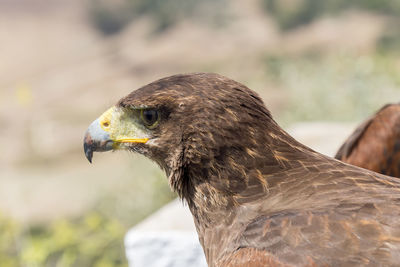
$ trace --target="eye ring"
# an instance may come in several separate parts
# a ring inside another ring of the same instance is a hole
[[[155,128],[158,124],[160,117],[159,111],[154,109],[142,109],[140,113],[140,117],[143,123],[146,127],[151,129]]]

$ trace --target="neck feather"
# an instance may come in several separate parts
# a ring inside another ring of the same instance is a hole
[[[218,221],[231,220],[226,217],[226,210],[232,210],[246,203],[250,203],[263,197],[268,197],[270,189],[283,181],[277,178],[279,173],[301,166],[301,160],[312,151],[296,141],[275,124],[270,127],[268,132],[256,137],[259,142],[243,142],[228,146],[221,146],[213,150],[211,157],[197,158],[197,162],[192,162],[183,166],[171,185],[181,198],[186,200],[196,220],[206,224],[214,224]]]

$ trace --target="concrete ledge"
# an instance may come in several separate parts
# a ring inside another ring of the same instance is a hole
[[[183,204],[181,200],[176,199],[171,202],[147,218],[128,232],[125,237],[125,242],[126,254],[130,267],[184,267],[188,266],[199,267],[205,267],[207,266],[202,248],[198,240],[197,234],[191,214],[187,206]]]

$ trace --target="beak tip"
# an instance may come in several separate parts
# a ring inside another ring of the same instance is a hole
[[[93,152],[90,147],[88,147],[85,143],[84,145],[84,149],[85,155],[87,159],[91,164],[92,162]]]
[[[84,152],[86,157],[90,163],[92,163],[93,153],[93,144],[92,146],[91,142],[87,142],[85,137],[84,148]]]

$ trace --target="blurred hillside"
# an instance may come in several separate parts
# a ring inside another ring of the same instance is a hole
[[[287,126],[298,121],[312,120],[361,121],[386,103],[399,101],[400,67],[400,46],[399,6],[396,2],[371,0],[366,1],[270,0],[217,0],[150,0],[87,1],[41,0],[0,0],[0,124],[0,145],[2,149],[0,156],[0,208],[5,217],[11,217],[28,230],[31,225],[39,225],[41,230],[50,235],[46,226],[61,220],[74,218],[84,225],[88,211],[98,211],[103,217],[116,219],[123,227],[132,225],[173,197],[168,188],[164,174],[146,159],[124,153],[96,154],[92,166],[87,162],[82,152],[82,137],[89,123],[124,95],[149,82],[171,74],[203,71],[220,73],[245,84],[260,94],[280,124]]]
[[[350,9],[326,15],[322,10],[320,16],[312,15],[308,24],[301,23],[295,30],[280,32],[279,19],[281,9],[270,15],[263,7],[263,1],[221,1],[200,3],[207,6],[190,18],[179,13],[177,6],[172,6],[169,16],[175,19],[165,19],[168,4],[180,4],[180,0],[157,1],[121,0],[108,7],[100,1],[8,1],[2,0],[0,8],[4,11],[0,19],[1,56],[3,64],[0,65],[1,105],[2,138],[6,154],[2,153],[1,163],[29,162],[33,155],[36,160],[53,158],[57,156],[80,152],[81,148],[73,145],[79,139],[88,122],[126,93],[157,78],[180,72],[205,71],[219,72],[243,82],[260,93],[276,116],[280,116],[294,90],[305,91],[310,89],[304,88],[293,89],[288,83],[293,79],[308,80],[312,89],[315,82],[323,83],[322,79],[316,80],[321,73],[331,85],[317,84],[332,89],[351,91],[353,85],[343,85],[339,79],[360,79],[364,86],[374,82],[373,89],[388,90],[382,87],[396,87],[395,73],[398,67],[397,54],[386,56],[382,43],[395,43],[394,28],[397,21],[392,15]],[[126,22],[117,33],[106,34],[100,21],[104,17],[118,16],[117,11],[123,9]],[[364,115],[356,111],[343,115],[328,114],[318,118],[347,119],[360,119]],[[195,13],[195,1],[189,1],[184,11]],[[310,5],[309,1],[296,0],[297,5]],[[378,108],[379,104],[367,106],[371,110]],[[135,14],[135,5],[143,14]],[[269,5],[276,6],[275,1],[269,0]],[[348,98],[347,93],[335,97]],[[376,74],[386,76],[376,80]],[[126,11],[128,3],[133,11]],[[143,1],[147,6],[139,6]],[[397,45],[392,50],[397,53]],[[394,99],[387,95],[387,100]],[[201,19],[203,13],[208,15]]]

